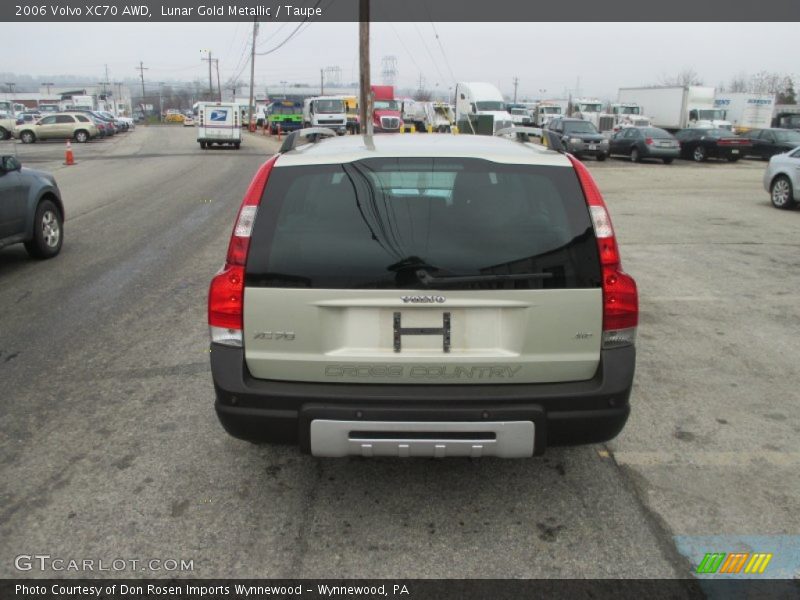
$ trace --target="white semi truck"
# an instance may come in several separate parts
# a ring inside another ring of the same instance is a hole
[[[581,119],[593,123],[599,131],[608,131],[614,128],[614,117],[603,110],[603,104],[599,99],[593,98],[576,98],[572,100],[572,117]]]
[[[643,113],[651,118],[653,126],[671,131],[675,131],[689,127],[710,127],[731,130],[731,123],[725,119],[725,112],[714,105],[715,88],[702,86],[662,86],[658,87],[619,88],[618,103],[637,103],[641,108]]]
[[[775,104],[775,95],[770,95],[743,93],[719,93],[715,98],[715,108],[723,110],[725,114],[725,119],[731,123],[734,130],[738,133],[746,132],[752,129],[770,128]]]
[[[627,103],[612,103],[610,106],[610,112],[614,118],[615,129],[626,127],[647,127],[651,125],[651,121],[649,117],[645,116],[641,107],[636,103],[629,102]]]
[[[554,118],[564,114],[566,106],[566,102],[563,104],[553,100],[546,100],[537,103],[533,110],[533,121],[535,126],[542,127],[546,126],[549,121]]]
[[[469,120],[471,115],[482,116],[491,116],[493,120],[493,131],[513,126],[511,115],[506,109],[506,103],[500,91],[492,83],[480,82],[458,82],[455,88],[455,117],[458,124]],[[466,129],[463,133],[470,133]]]

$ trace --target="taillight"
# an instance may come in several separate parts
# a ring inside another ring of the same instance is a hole
[[[581,162],[572,156],[568,155],[578,176],[589,210],[597,241],[602,277],[603,307],[603,349],[634,344],[638,322],[638,294],[635,280],[622,271],[619,251],[610,217],[600,191],[588,170]]]
[[[654,142],[653,138],[649,137],[648,136],[645,140],[645,143],[648,145],[652,145]]]
[[[225,265],[212,279],[209,290],[208,307],[208,320],[212,342],[238,347],[242,346],[244,288],[245,266],[255,217],[270,173],[277,158],[277,154],[261,166],[251,182],[241,204],[230,240]]]

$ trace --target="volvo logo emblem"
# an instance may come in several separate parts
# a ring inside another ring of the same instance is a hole
[[[447,300],[444,296],[434,295],[418,295],[414,296],[401,296],[401,300],[405,303],[443,303]]]

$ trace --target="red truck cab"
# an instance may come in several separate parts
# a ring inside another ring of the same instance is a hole
[[[371,90],[373,95],[373,128],[374,132],[399,132],[403,124],[400,109],[400,103],[395,99],[393,86],[371,86]]]

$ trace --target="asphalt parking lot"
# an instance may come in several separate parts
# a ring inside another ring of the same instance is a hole
[[[228,437],[216,421],[207,355],[206,294],[210,277],[221,266],[237,207],[255,169],[278,146],[272,138],[247,135],[241,150],[199,150],[192,128],[138,127],[136,131],[73,148],[78,165],[63,167],[63,144],[0,142],[1,153],[16,153],[24,165],[53,171],[62,190],[67,212],[63,253],[47,262],[30,261],[21,246],[0,249],[0,490],[0,577],[81,576],[77,573],[19,572],[14,565],[16,555],[42,553],[65,558],[192,559],[192,573],[119,571],[113,576],[278,577],[688,577],[696,561],[677,540],[697,536],[790,536],[800,534],[800,409],[797,325],[800,319],[799,211],[774,210],[761,183],[765,162],[634,163],[621,159],[587,163],[605,196],[615,225],[625,267],[638,281],[641,305],[637,370],[630,421],[620,436],[607,445],[550,449],[543,458],[530,460],[322,460],[299,454],[296,448],[255,446]]]

